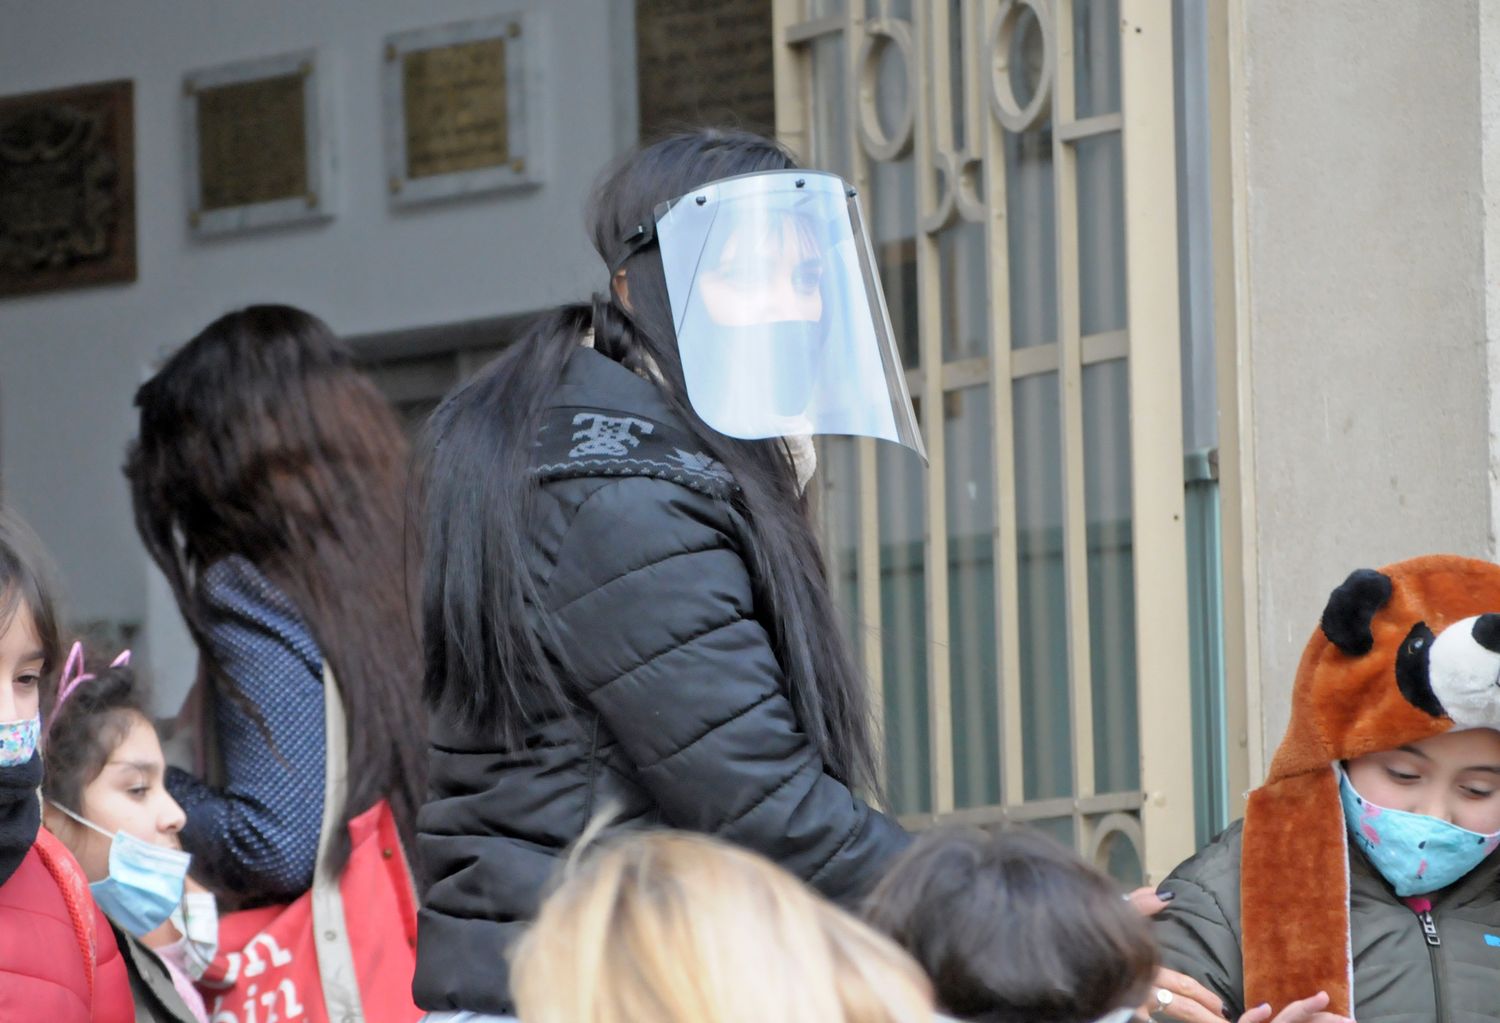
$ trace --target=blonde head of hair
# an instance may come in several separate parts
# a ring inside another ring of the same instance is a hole
[[[916,964],[889,939],[812,893],[791,875],[762,857],[701,835],[655,831],[611,840],[577,858],[513,954],[512,981],[518,1016],[529,1023],[920,1023],[933,1019],[930,985]]]

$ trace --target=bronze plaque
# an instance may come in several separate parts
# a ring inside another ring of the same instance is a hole
[[[307,76],[300,71],[289,74],[199,89],[195,94],[198,141],[199,213],[308,196],[309,192],[306,105]]]
[[[505,165],[510,162],[505,38],[501,37],[412,51],[401,56],[407,177],[413,179]]]
[[[636,0],[636,24],[641,137],[649,138],[663,131],[687,126],[728,124],[769,132],[775,127],[771,0]]]
[[[136,280],[136,237],[133,159],[133,85],[129,80],[0,98],[0,295],[15,295],[103,283]]]

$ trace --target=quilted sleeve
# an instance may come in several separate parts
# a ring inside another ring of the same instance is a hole
[[[1242,957],[1237,924],[1238,880],[1238,830],[1234,829],[1177,868],[1160,886],[1174,893],[1174,899],[1152,922],[1164,966],[1193,978],[1221,998],[1231,1019],[1238,1019],[1244,1010]]]
[[[230,558],[212,565],[204,579],[205,600],[211,619],[208,637],[216,663],[259,715],[260,722],[226,693],[215,700],[215,724],[223,762],[224,784],[216,788],[175,767],[168,770],[166,784],[188,817],[180,838],[194,857],[194,873],[215,889],[258,898],[291,899],[311,887],[323,808],[325,734],[321,653],[293,603],[243,558]]]
[[[756,617],[751,583],[723,504],[667,481],[632,477],[601,488],[580,508],[563,542],[545,598],[571,679],[623,749],[671,826],[713,834],[762,853],[836,900],[854,900],[874,884],[887,861],[909,841],[899,826],[861,800],[829,773],[797,720],[769,636]]]

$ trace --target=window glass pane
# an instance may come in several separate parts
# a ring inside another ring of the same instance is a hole
[[[1079,273],[1081,330],[1084,336],[1126,328],[1125,244],[1121,137],[1117,132],[1080,140],[1077,144]]]
[[[1057,303],[1054,184],[1051,129],[1046,127],[1020,135],[1006,134],[1003,145],[1006,191],[1011,343],[1016,349],[1054,342],[1057,338]]]
[[[1132,841],[1121,832],[1113,832],[1106,837],[1100,851],[1100,862],[1096,864],[1118,882],[1124,889],[1129,890],[1141,885],[1144,880],[1144,871],[1139,852]]]
[[[990,387],[983,386],[947,393],[944,404],[949,591],[949,655],[956,806],[992,805],[1000,803],[1000,741],[997,678],[995,580],[993,533],[995,522]]]
[[[1062,817],[1028,822],[1028,826],[1040,831],[1064,845],[1071,848],[1076,848],[1076,832],[1075,823],[1072,817]]]
[[[1095,786],[1098,792],[1131,791],[1139,787],[1139,750],[1133,574],[1130,438],[1127,364],[1123,359],[1083,367],[1085,510],[1087,524],[1090,652],[1094,728]]]
[[[1073,10],[1075,102],[1075,115],[1078,119],[1119,112],[1121,108],[1120,95],[1120,25],[1119,0],[1075,0]]]
[[[871,168],[872,194],[865,209],[872,222],[873,243],[882,284],[903,363],[909,369],[920,365],[917,307],[916,234],[916,205],[913,161],[910,156],[897,162],[873,164]]]
[[[811,104],[813,153],[797,155],[805,157],[813,166],[849,177],[852,172],[849,149],[850,138],[847,72],[848,49],[842,33],[818,38],[812,45],[812,100]]]
[[[987,278],[985,237],[983,225],[961,220],[941,233],[938,239],[939,274],[942,315],[942,344],[944,361],[981,357],[988,353]]]
[[[1043,31],[1034,9],[1028,6],[1019,13],[1010,41],[1010,47],[1007,55],[1011,89],[1018,107],[1026,107],[1035,97],[1041,86],[1045,60],[1045,41]]]
[[[818,465],[812,484],[818,503],[817,511],[822,530],[823,548],[830,590],[840,615],[845,637],[856,660],[862,666],[863,651],[860,597],[857,576],[860,515],[857,441],[848,437],[821,437],[817,439]]]
[[[1058,379],[1055,372],[1021,378],[1013,383],[1016,484],[1016,524],[1019,583],[1016,597],[1020,624],[1021,700],[1025,799],[1035,799],[1071,795],[1073,786],[1070,741],[1066,605],[1062,539],[1063,507]]]
[[[964,80],[963,39],[965,28],[964,9],[970,5],[964,0],[947,0],[948,36],[947,40],[949,72],[950,121],[954,150],[958,152],[964,151],[968,142],[965,132],[965,107],[967,99]]]
[[[1085,336],[1126,327],[1124,260],[1123,169],[1119,132],[1082,139],[1077,143],[1078,227],[1081,331]],[[1075,86],[1076,116],[1081,119],[1120,111],[1120,37],[1118,0],[1080,0],[1074,7]]]
[[[927,639],[923,544],[925,531],[924,465],[912,452],[893,444],[878,444],[878,458],[882,649],[888,798],[897,814],[930,811],[930,744],[927,669]]]
[[[1021,348],[1053,342],[1057,337],[1057,305],[1054,186],[1051,120],[1035,130],[1019,135],[1005,133],[1003,142],[1012,347]],[[1010,61],[1012,88],[1018,103],[1024,106],[1034,96],[1040,80],[1043,57],[1042,31],[1029,7],[1019,17],[1011,45]]]

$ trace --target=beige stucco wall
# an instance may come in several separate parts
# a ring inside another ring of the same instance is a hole
[[[1493,553],[1493,457],[1489,336],[1497,333],[1485,253],[1500,252],[1500,229],[1487,228],[1486,125],[1500,138],[1494,107],[1496,62],[1481,59],[1481,7],[1488,43],[1500,21],[1500,5],[1483,0],[1414,4],[1404,0],[1257,0],[1240,4],[1240,45],[1244,226],[1243,359],[1253,380],[1245,423],[1251,433],[1254,497],[1261,724],[1268,757],[1284,731],[1296,662],[1329,592],[1351,570],[1436,550],[1485,556]]]

